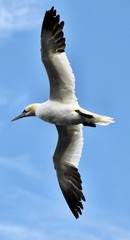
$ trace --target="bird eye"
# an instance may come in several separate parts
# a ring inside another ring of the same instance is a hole
[[[27,112],[24,108],[23,113],[27,113]]]

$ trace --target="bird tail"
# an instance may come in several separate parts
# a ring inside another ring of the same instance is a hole
[[[81,110],[76,110],[76,112],[80,114],[83,118],[84,117],[83,125],[85,126],[96,127],[96,124],[104,126],[106,126],[110,124],[115,122],[113,118],[106,116],[101,115],[93,113],[83,109],[79,109]]]
[[[95,114],[93,114],[93,118],[92,119],[94,123],[99,125],[106,126],[110,124],[115,122],[113,118],[106,116]]]

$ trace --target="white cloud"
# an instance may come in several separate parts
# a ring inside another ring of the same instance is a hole
[[[121,239],[126,240],[130,239],[130,230],[126,229],[128,228],[123,227],[123,222],[120,224],[119,225],[115,222],[109,221],[105,219],[99,220],[92,219],[88,218],[86,222],[83,220],[78,220],[75,224],[71,223],[69,225],[64,223],[68,220],[66,218],[66,221],[62,219],[60,226],[60,231],[59,229],[55,229],[55,236],[53,236],[53,238],[54,240],[60,238],[61,238],[64,240],[68,238],[73,239],[79,239],[100,240],[123,240]]]
[[[87,215],[87,219],[84,215],[78,220],[76,220],[72,217],[71,219],[70,215],[66,215],[66,211],[64,212],[60,209],[60,205],[55,208],[54,209],[54,205],[50,199],[45,199],[40,195],[23,190],[19,190],[18,193],[20,195],[19,199],[23,199],[24,196],[25,202],[29,203],[29,207],[27,203],[26,203],[26,207],[21,209],[16,213],[23,216],[15,222],[9,218],[7,223],[0,222],[0,239],[11,240],[35,240],[33,239],[42,240],[40,239],[53,240],[60,239],[64,240],[68,238],[71,239],[77,239],[100,240],[126,240],[130,239],[130,231],[125,226],[125,222],[129,223],[129,219],[122,219],[118,216],[115,218],[112,217],[111,220],[107,216],[104,218],[100,216],[100,209],[99,212],[99,219],[95,218],[95,216],[91,217]],[[18,221],[23,218],[22,222],[26,223],[26,227]],[[12,224],[8,224],[11,220]]]
[[[106,221],[102,221],[97,224],[97,231],[99,231],[99,236],[100,234],[102,238],[101,239],[119,240],[126,240],[130,239],[130,231],[129,231],[121,226],[122,225],[116,225],[116,223],[112,223],[111,221],[111,223]]]
[[[15,170],[16,171],[18,171],[25,175],[39,178],[41,177],[39,172],[36,171],[31,164],[28,156],[21,156],[23,157],[8,158],[4,157],[0,157],[0,166]]]
[[[0,223],[0,235],[7,239],[12,240],[10,239],[17,240],[36,240],[36,239],[38,240],[42,240],[44,236],[40,232],[36,231],[33,229],[28,228],[24,226],[17,225],[11,224],[4,224]]]
[[[75,224],[76,225],[69,223],[70,227],[66,227],[66,222],[58,222],[58,224],[57,225],[55,220],[55,222],[50,222],[46,219],[48,227],[43,226],[42,228],[40,225],[40,229],[36,227],[28,227],[23,225],[4,223],[0,222],[0,235],[1,239],[12,240],[36,240],[34,239],[40,240],[44,239],[49,240],[63,239],[64,240],[68,238],[73,239],[78,239],[101,240],[126,240],[130,239],[130,232],[121,228],[108,223],[104,221],[100,226],[101,221],[97,223],[97,229],[91,227],[91,230],[86,227],[86,228],[81,227],[79,222]]]
[[[40,23],[39,15],[38,13],[39,3],[35,0],[18,0],[20,1],[14,0],[0,0],[0,37],[6,36],[7,35],[11,32],[15,30],[19,30],[24,29],[33,28],[38,24]]]

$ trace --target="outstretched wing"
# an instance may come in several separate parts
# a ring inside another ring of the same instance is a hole
[[[75,83],[74,75],[71,68],[68,60],[65,53],[65,45],[66,47],[65,41],[64,34],[62,30],[64,26],[64,21],[60,22],[60,16],[56,15],[56,11],[53,6],[49,11],[46,12],[44,18],[42,26],[41,35],[41,52],[42,60],[47,72],[49,78],[50,84],[50,99],[53,100],[65,102],[75,102],[77,99],[75,95]]]
[[[65,126],[57,126],[56,125],[59,136],[57,146],[53,157],[55,169],[56,169],[58,179],[60,187],[69,207],[76,218],[78,218],[80,213],[81,215],[82,213],[83,206],[82,204],[82,200],[85,201],[85,198],[82,192],[82,183],[80,175],[78,171],[78,165],[80,158],[82,150],[83,143],[82,130],[82,125],[80,124],[81,125]]]

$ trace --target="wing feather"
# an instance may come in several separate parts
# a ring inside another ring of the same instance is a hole
[[[56,169],[58,181],[63,194],[67,202],[67,203],[75,217],[78,218],[82,213],[83,206],[81,201],[85,201],[85,198],[82,191],[82,181],[77,167],[79,162],[82,150],[83,143],[82,130],[82,126],[80,125],[75,125],[73,126],[57,126],[56,125],[59,136],[57,146],[53,157],[55,169]]]
[[[75,102],[77,99],[75,95],[75,78],[68,60],[66,55],[65,53],[65,49],[66,45],[63,31],[64,23],[62,20],[60,23],[60,16],[56,15],[56,11],[53,6],[50,10],[45,13],[45,15],[42,26],[41,35],[41,54],[42,60],[47,72],[49,78],[50,84],[50,99],[53,100],[60,101],[68,103],[73,102]]]

